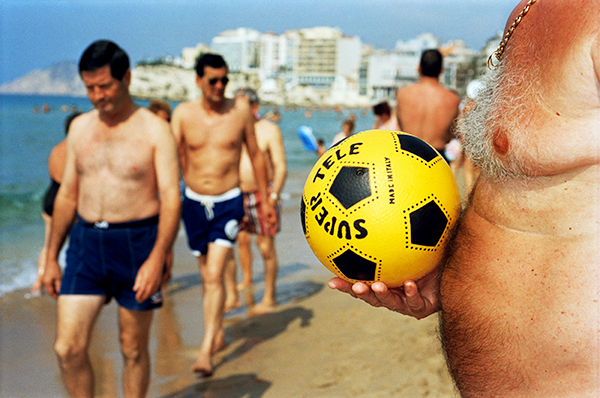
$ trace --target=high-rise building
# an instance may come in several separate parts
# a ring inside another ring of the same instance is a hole
[[[244,73],[255,72],[259,65],[259,41],[261,34],[256,30],[245,28],[239,28],[235,30],[229,30],[221,33],[212,39],[211,46],[211,51],[222,56],[228,64],[228,70],[233,73]]]

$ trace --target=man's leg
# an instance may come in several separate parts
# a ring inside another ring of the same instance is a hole
[[[224,313],[227,313],[229,311],[240,308],[242,304],[240,300],[236,284],[236,269],[237,265],[234,256],[233,250],[231,250],[226,259],[225,271],[224,276],[225,296]]]
[[[275,250],[274,239],[273,237],[263,236],[256,235],[256,242],[263,258],[264,266],[264,272],[265,290],[263,298],[260,304],[254,307],[253,312],[256,313],[266,313],[271,311],[275,308],[276,300],[275,296],[276,292],[276,288],[275,288],[278,269],[278,261]]]
[[[150,363],[148,347],[150,326],[153,316],[153,310],[143,311],[134,311],[119,306],[120,344],[124,362],[123,369],[123,381],[124,397],[131,398],[145,397],[146,395],[149,383]]]
[[[243,290],[251,286],[252,286],[252,255],[251,248],[252,238],[252,234],[246,231],[240,231],[237,238],[238,248],[238,255],[242,272],[242,280],[238,286],[238,290]]]
[[[226,260],[232,249],[227,247],[221,246],[214,243],[210,243],[208,249],[208,254],[199,257],[199,265],[203,286],[204,336],[197,359],[192,369],[194,372],[203,374],[207,376],[212,375],[213,369],[211,358],[213,353],[217,351],[224,343],[224,333],[222,328],[223,312],[225,296],[223,279]]]
[[[54,349],[58,357],[61,370],[67,389],[72,397],[94,397],[94,377],[88,354],[89,342],[92,328],[105,301],[105,296],[89,295],[62,295],[58,297],[57,308],[57,334]]]

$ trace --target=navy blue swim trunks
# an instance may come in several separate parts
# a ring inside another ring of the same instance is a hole
[[[66,256],[66,266],[61,286],[60,295],[103,295],[107,297],[107,303],[113,296],[121,306],[130,310],[143,311],[162,307],[162,297],[160,288],[152,297],[141,303],[136,302],[133,286],[139,269],[149,255],[154,246],[158,228],[158,215],[148,218],[129,222],[109,224],[105,222],[89,223],[79,217],[71,230],[69,244]]]
[[[240,222],[244,215],[243,198],[240,188],[235,188],[218,196],[200,195],[186,187],[182,208],[182,218],[185,225],[188,238],[188,244],[193,254],[199,256],[207,253],[209,243],[213,242],[219,245],[227,247],[233,247],[236,240]]]

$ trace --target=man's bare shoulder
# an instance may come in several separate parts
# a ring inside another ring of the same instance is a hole
[[[446,91],[446,95],[449,101],[451,101],[455,102],[457,106],[459,105],[461,100],[459,95],[454,91],[445,87],[441,87]]]
[[[149,110],[145,108],[139,108],[135,114],[136,119],[131,121],[135,127],[139,126],[143,130],[153,134],[159,134],[170,133],[169,123],[162,118],[157,115]]]
[[[409,85],[403,86],[397,89],[396,94],[397,98],[403,98],[410,94],[413,91],[418,87],[417,84],[419,83],[414,83]]]
[[[250,112],[250,105],[248,101],[247,100],[231,99],[225,99],[226,103],[226,108],[230,109],[237,113],[237,112],[246,114]]]
[[[201,104],[201,98],[191,100],[182,102],[174,109],[172,117],[174,118],[180,116],[185,115],[191,112],[195,109],[198,110]]]
[[[74,118],[70,125],[67,137],[68,140],[73,140],[77,138],[80,134],[88,133],[96,127],[93,126],[97,126],[99,122],[99,116],[97,110],[93,110],[81,114]]]
[[[261,118],[255,125],[255,129],[257,134],[263,134],[271,136],[278,136],[282,135],[280,128],[277,124],[265,118]]]

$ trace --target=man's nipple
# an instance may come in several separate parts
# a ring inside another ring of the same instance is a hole
[[[503,131],[498,131],[494,136],[493,143],[494,149],[498,155],[503,156],[504,156],[508,153],[509,147],[509,143],[508,139],[506,135]]]

